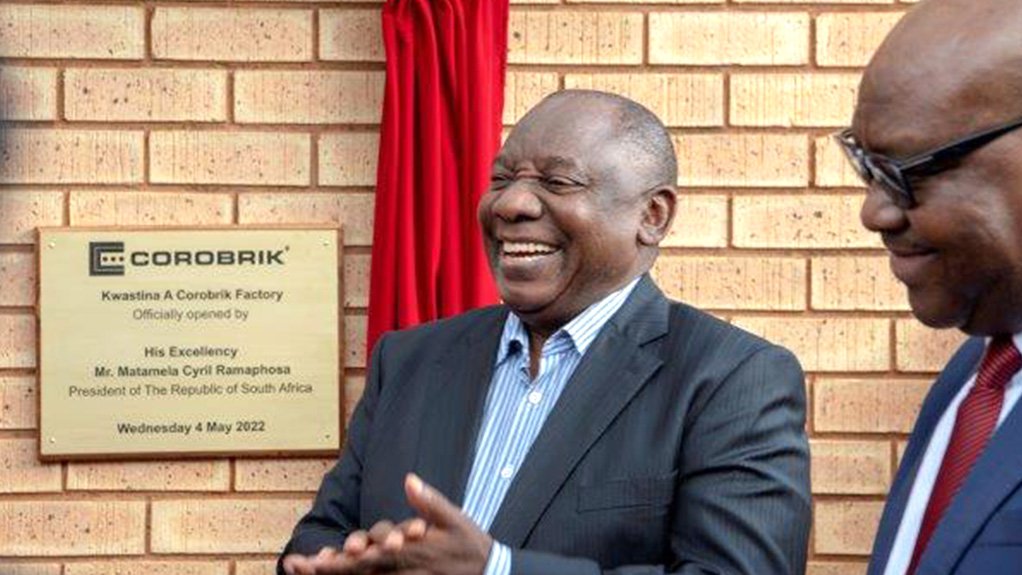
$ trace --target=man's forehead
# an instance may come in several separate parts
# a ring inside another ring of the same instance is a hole
[[[529,168],[548,172],[553,171],[569,174],[582,174],[593,168],[589,161],[594,156],[582,154],[574,154],[569,150],[556,146],[545,146],[541,144],[537,146],[519,146],[509,140],[501,150],[494,162],[495,166],[510,169],[516,169]]]
[[[853,123],[853,131],[867,148],[883,153],[918,152],[982,128],[1008,120],[1019,111],[1019,73],[1014,70],[1022,63],[1022,44],[1017,41],[1017,29],[1022,29],[1022,3],[1017,0],[940,0],[924,2],[905,16],[883,42],[864,73]]]
[[[529,119],[529,123],[521,125],[512,131],[501,150],[498,159],[506,161],[515,160],[542,161],[547,164],[563,167],[580,167],[590,162],[586,161],[593,157],[608,146],[614,146],[617,138],[613,130],[607,129],[597,117],[588,123],[584,117],[554,117],[547,120],[547,116],[538,116]]]

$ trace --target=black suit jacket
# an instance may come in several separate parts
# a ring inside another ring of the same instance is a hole
[[[1016,575],[1022,572],[1022,409],[1017,405],[997,429],[944,514],[921,557],[916,571],[916,575]],[[960,348],[941,373],[924,402],[889,495],[875,541],[868,575],[882,575],[885,570],[924,455],[940,419],[961,389],[978,370],[986,345],[984,338],[970,338]]]
[[[686,573],[803,574],[810,519],[809,454],[804,428],[805,402],[803,374],[792,353],[683,304],[667,301],[647,275],[592,344],[554,408],[513,481],[489,532],[512,550],[512,569],[515,574]],[[498,305],[384,337],[374,350],[364,395],[351,420],[347,446],[338,464],[326,475],[311,511],[300,521],[284,553],[314,554],[324,546],[340,547],[347,533],[382,519],[402,520],[413,515],[403,496],[403,477],[412,470],[455,502],[462,503],[507,308]]]

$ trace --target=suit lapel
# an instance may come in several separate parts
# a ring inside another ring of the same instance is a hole
[[[510,487],[490,528],[491,535],[497,540],[514,548],[522,545],[552,499],[589,448],[601,435],[618,414],[661,365],[661,359],[641,346],[666,333],[669,308],[667,301],[647,276],[642,279],[625,305],[608,323],[588,350],[549,416]]]
[[[1022,484],[1022,451],[1019,447],[1019,440],[1022,436],[1022,411],[1017,405],[996,431],[935,530],[926,551],[920,559],[918,573],[951,573],[974,539],[1003,501]]]
[[[867,575],[881,575],[885,571],[904,512],[920,465],[935,427],[952,400],[977,367],[984,348],[983,339],[971,339],[956,353],[935,383],[922,408],[888,497],[878,530]]]
[[[426,397],[430,404],[423,419],[416,468],[416,473],[458,505],[463,501],[469,468],[475,451],[475,443],[480,425],[486,397],[490,385],[497,350],[507,312],[506,308],[483,317],[477,324],[460,335],[446,354],[432,366],[427,379],[431,388]]]

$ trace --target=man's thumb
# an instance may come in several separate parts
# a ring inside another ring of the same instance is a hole
[[[412,508],[416,510],[420,516],[430,524],[440,526],[452,526],[457,524],[462,516],[461,510],[454,505],[438,491],[426,483],[414,473],[408,473],[405,479],[405,489],[407,499]]]

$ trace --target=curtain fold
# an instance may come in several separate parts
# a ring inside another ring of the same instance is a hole
[[[507,42],[508,0],[388,0],[382,11],[383,36],[386,50],[386,84],[382,119],[374,223],[367,344],[370,350],[382,333],[455,314],[498,301],[498,295],[489,272],[475,216],[476,203],[488,185],[491,161],[500,144]]]

